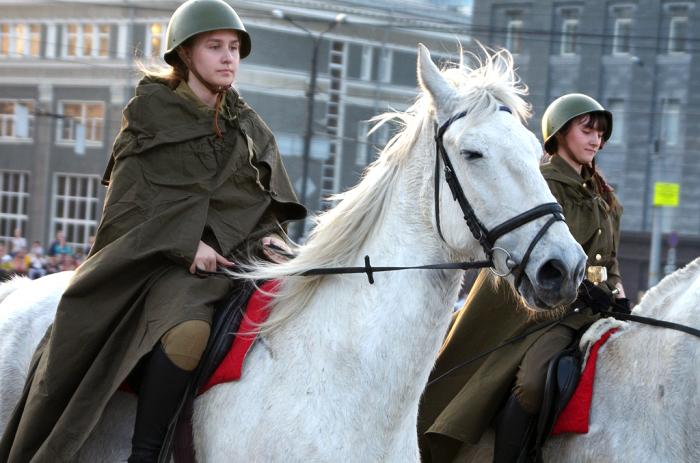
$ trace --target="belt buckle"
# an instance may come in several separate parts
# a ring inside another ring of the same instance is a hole
[[[589,266],[586,271],[586,278],[590,281],[596,285],[606,281],[608,279],[607,270],[606,266]]]

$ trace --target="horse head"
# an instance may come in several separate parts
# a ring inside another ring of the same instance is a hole
[[[425,160],[424,177],[428,200],[425,208],[430,214],[436,236],[454,257],[468,257],[480,254],[492,260],[495,273],[506,278],[534,310],[541,310],[572,301],[583,276],[586,261],[584,251],[571,235],[555,200],[539,170],[542,148],[535,136],[521,122],[529,116],[529,106],[519,97],[527,91],[520,86],[513,69],[512,57],[506,50],[488,55],[480,67],[473,69],[460,66],[441,72],[433,62],[426,47],[420,45],[418,56],[418,80],[423,91],[430,97],[436,128],[437,155],[432,162],[439,163],[440,168],[431,168],[429,159]],[[455,185],[449,187],[444,181],[454,176]],[[446,164],[454,173],[442,172]]]

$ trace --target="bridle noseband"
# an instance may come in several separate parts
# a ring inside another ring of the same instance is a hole
[[[436,130],[435,140],[436,144],[436,155],[434,180],[435,216],[438,233],[441,239],[446,242],[441,229],[439,209],[440,181],[440,158],[443,162],[445,178],[454,198],[459,204],[468,227],[474,237],[481,245],[487,257],[489,266],[494,269],[493,255],[495,250],[500,250],[507,254],[507,260],[513,264],[508,273],[496,275],[505,276],[512,272],[515,277],[515,287],[517,288],[525,273],[525,268],[535,246],[544,235],[551,225],[558,221],[564,221],[563,210],[557,202],[541,204],[510,219],[498,225],[489,231],[477,217],[462,188],[456,176],[454,168],[443,143],[443,135],[453,122],[467,115],[468,111],[463,111],[451,117]],[[496,241],[505,234],[539,218],[551,214],[552,216],[538,232],[530,243],[520,263],[515,263],[507,250],[495,246]],[[499,111],[503,111],[513,114],[509,107],[499,106]]]

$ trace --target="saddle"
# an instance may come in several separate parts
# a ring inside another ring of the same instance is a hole
[[[554,357],[548,365],[543,400],[534,437],[534,462],[542,463],[542,446],[550,434],[560,414],[568,403],[575,391],[581,375],[582,354],[578,348],[578,336],[573,343]]]
[[[159,463],[168,463],[172,454],[175,463],[196,463],[192,433],[192,412],[194,400],[198,393],[205,385],[229,352],[242,322],[248,301],[258,288],[252,282],[246,281],[223,303],[215,311],[209,341],[192,381],[169,428],[160,453]]]
[[[517,463],[543,463],[542,448],[553,427],[559,415],[566,405],[576,389],[580,376],[581,353],[578,348],[578,338],[549,361],[542,403],[539,415],[531,420],[523,439],[524,444],[517,458]]]
[[[552,359],[548,367],[544,397],[535,435],[531,442],[531,461],[542,462],[542,448],[548,436],[566,433],[584,433],[588,432],[591,403],[598,350],[615,333],[623,326],[623,322],[615,321],[611,323],[608,319],[601,319],[578,335],[578,340]],[[582,362],[586,366],[582,369]]]

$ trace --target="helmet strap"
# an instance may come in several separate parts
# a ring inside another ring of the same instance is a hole
[[[184,48],[181,46],[176,49],[176,52],[187,68],[209,91],[216,95],[214,121],[214,130],[217,138],[222,138],[222,134],[218,122],[218,117],[223,99],[225,96],[230,86],[225,86],[213,84],[202,77],[193,62]]]

